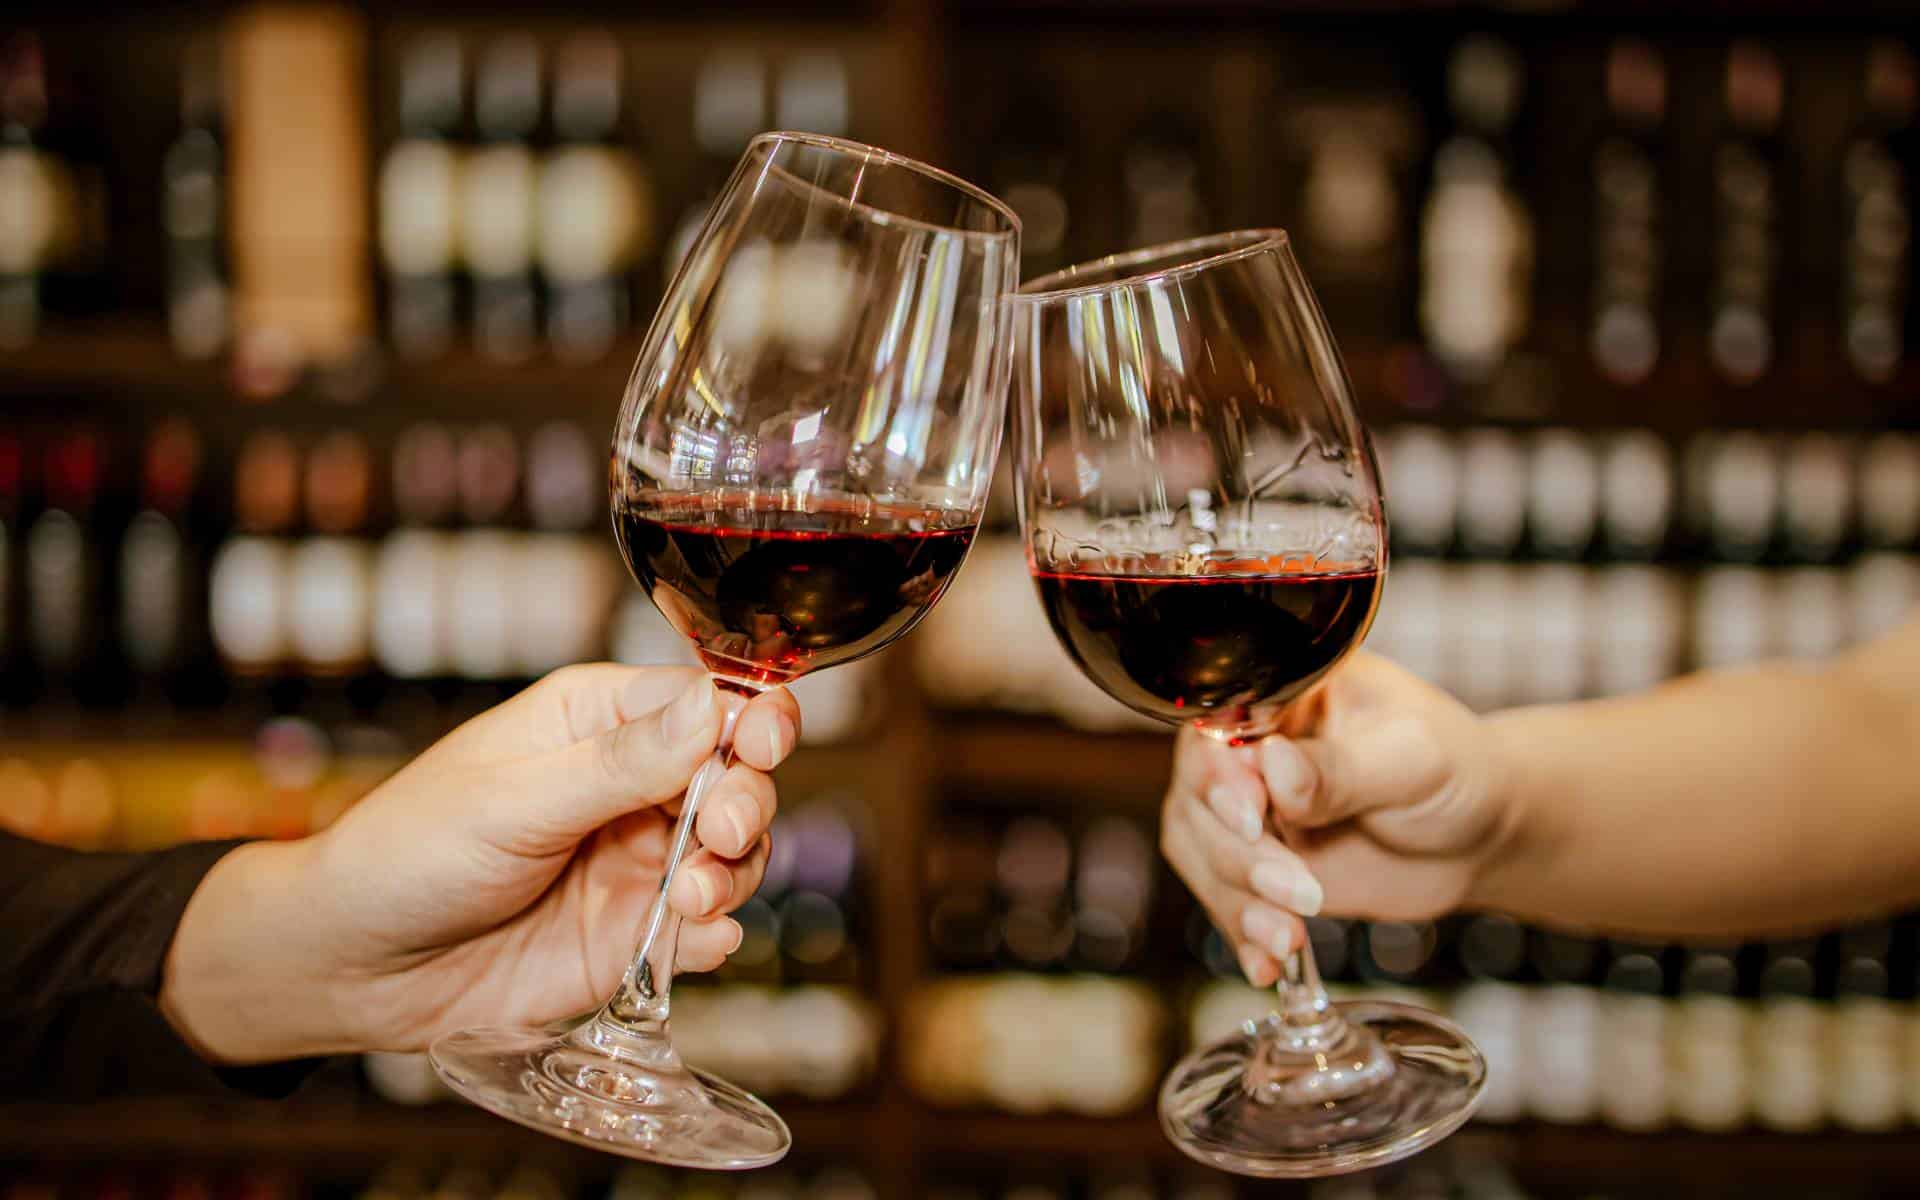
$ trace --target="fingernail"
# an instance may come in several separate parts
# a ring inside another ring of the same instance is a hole
[[[783,713],[776,713],[774,722],[769,734],[770,763],[778,765],[795,745],[797,740],[797,732],[791,719]]]
[[[738,921],[728,918],[727,923],[732,926],[733,934],[731,944],[725,953],[731,955],[738,950],[743,943],[744,937],[744,928]]]
[[[705,913],[711,911],[719,900],[719,889],[710,872],[704,871],[691,872],[694,886],[698,894],[698,913]]]
[[[726,822],[732,834],[732,844],[743,854],[750,845],[750,836],[751,832],[748,821],[736,806],[729,806],[725,815]]]
[[[1265,964],[1260,961],[1261,952],[1251,946],[1242,946],[1238,952],[1237,957],[1243,975],[1248,982],[1257,986],[1265,986],[1262,979]]]
[[[1291,924],[1280,915],[1264,908],[1249,906],[1243,913],[1242,932],[1248,941],[1283,960],[1293,951]]]
[[[1319,912],[1324,899],[1321,885],[1309,874],[1284,861],[1268,860],[1257,864],[1250,873],[1249,881],[1254,891],[1264,898],[1302,916],[1313,916]]]
[[[715,689],[707,678],[701,677],[676,697],[663,715],[663,731],[668,740],[676,743],[691,737],[705,726],[711,716]]]
[[[1207,794],[1208,804],[1222,820],[1237,831],[1245,841],[1257,841],[1262,834],[1262,824],[1257,804],[1240,794],[1239,790],[1223,783],[1217,783],[1211,786]]]
[[[1301,751],[1283,737],[1272,737],[1262,744],[1266,782],[1275,799],[1291,807],[1296,806],[1305,799],[1311,783],[1311,771]]]

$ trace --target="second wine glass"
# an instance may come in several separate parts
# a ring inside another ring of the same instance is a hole
[[[1031,571],[1055,634],[1082,671],[1117,700],[1149,716],[1236,745],[1278,733],[1314,688],[1367,634],[1386,570],[1386,518],[1375,463],[1335,345],[1282,231],[1252,230],[1149,249],[1068,269],[1026,284],[1014,301],[1016,482]],[[1484,1085],[1485,1062],[1456,1025],[1418,1008],[1386,1002],[1330,1003],[1307,945],[1285,961],[1275,1012],[1225,1041],[1198,1049],[1174,1068],[1160,1095],[1162,1126],[1186,1154],[1230,1171],[1274,1177],[1330,1175],[1393,1161],[1441,1139],[1469,1117]]]
[[[1003,203],[951,175],[875,147],[817,135],[778,133],[754,138],[693,244],[646,336],[614,434],[611,485],[616,536],[631,569],[669,622],[690,640],[719,686],[741,697],[874,652],[908,631],[937,601],[965,557],[985,504],[1003,423],[1007,382],[1006,297],[1018,276],[1019,222]],[[680,1061],[667,1030],[679,919],[665,901],[676,869],[692,845],[697,811],[732,759],[730,715],[715,754],[690,783],[640,946],[616,994],[596,1016],[567,1030],[472,1029],[439,1039],[432,1062],[455,1090],[499,1115],[569,1140],[649,1161],[704,1168],[747,1168],[778,1160],[791,1144],[786,1126],[759,1098]]]

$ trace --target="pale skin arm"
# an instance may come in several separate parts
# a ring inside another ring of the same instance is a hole
[[[447,735],[321,834],[294,842],[249,844],[226,855],[201,881],[180,920],[164,970],[159,1006],[181,1036],[210,1061],[239,1064],[351,1051],[422,1049],[440,1034],[479,1024],[532,1025],[583,1014],[611,995],[630,959],[664,866],[673,814],[689,781],[715,748],[727,707],[743,707],[733,731],[736,760],[697,814],[698,842],[676,878],[671,903],[686,920],[676,950],[681,970],[713,970],[740,944],[741,928],[727,915],[751,896],[764,873],[777,797],[769,773],[797,744],[800,711],[783,688],[746,702],[717,690],[701,670],[603,665],[567,667]]]
[[[1920,620],[1825,665],[1780,664],[1688,677],[1641,696],[1516,710],[1483,717],[1383,660],[1362,656],[1342,667],[1300,715],[1291,735],[1233,750],[1184,733],[1163,818],[1163,845],[1176,868],[1238,947],[1250,978],[1268,983],[1301,933],[1296,912],[1419,920],[1461,908],[1498,910],[1541,923],[1651,938],[1745,937],[1791,933],[1894,912],[1920,901]]]

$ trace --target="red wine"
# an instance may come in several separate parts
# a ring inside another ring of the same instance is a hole
[[[1261,574],[1171,574],[1033,571],[1042,602],[1056,634],[1085,673],[1106,692],[1131,708],[1172,723],[1198,720],[1230,727],[1266,725],[1276,709],[1304,693],[1364,634],[1375,606],[1378,573],[1372,568],[1317,569]]]
[[[958,512],[901,506],[856,507],[845,501],[801,513],[772,506],[705,508],[703,497],[625,508],[616,520],[622,549],[634,573],[673,626],[693,640],[704,662],[716,674],[762,682],[784,682],[812,670],[861,657],[903,635],[934,605],[961,564],[972,541],[977,517]]]

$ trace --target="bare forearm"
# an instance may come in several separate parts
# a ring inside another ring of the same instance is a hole
[[[1648,936],[1736,936],[1781,933],[1883,914],[1920,900],[1920,703],[1897,668],[1909,647],[1896,638],[1879,650],[1825,669],[1785,665],[1689,678],[1642,697],[1510,712],[1491,718],[1504,802],[1516,808],[1512,839],[1483,872],[1474,902],[1538,920]]]

